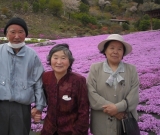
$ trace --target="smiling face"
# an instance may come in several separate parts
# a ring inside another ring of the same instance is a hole
[[[54,53],[53,54],[51,58],[51,66],[55,73],[56,74],[62,75],[62,76],[66,74],[69,66],[70,66],[70,64],[68,56],[61,50],[62,51],[58,51]]]
[[[109,64],[111,64],[118,65],[122,59],[123,58],[124,46],[121,42],[117,41],[111,41],[105,51],[105,54],[107,58]]]
[[[26,35],[25,31],[24,30],[21,26],[14,24],[10,25],[7,29],[7,31],[6,36],[10,43],[17,44],[23,42],[24,42]]]

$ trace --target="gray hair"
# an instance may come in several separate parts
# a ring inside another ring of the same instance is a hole
[[[47,57],[47,64],[50,65],[51,65],[51,58],[54,53],[59,51],[63,51],[66,56],[68,56],[69,61],[70,65],[68,68],[68,71],[72,71],[72,65],[74,61],[74,59],[72,55],[72,53],[69,49],[69,45],[64,43],[65,44],[58,44],[51,49]]]

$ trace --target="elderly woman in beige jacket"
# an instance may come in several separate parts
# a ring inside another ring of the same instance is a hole
[[[124,40],[122,36],[118,34],[111,34],[107,39],[101,42],[98,46],[99,51],[106,56],[106,61],[97,63],[91,65],[89,75],[88,73],[87,82],[89,99],[91,108],[91,133],[94,135],[121,135],[121,119],[124,117],[127,105],[125,98],[128,100],[128,109],[133,115],[138,120],[138,115],[136,109],[139,102],[139,81],[137,72],[135,66],[122,62],[123,57],[130,53],[132,50],[132,46],[126,42]]]

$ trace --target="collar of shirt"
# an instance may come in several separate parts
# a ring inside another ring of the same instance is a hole
[[[110,73],[110,75],[108,79],[107,78],[106,83],[110,85],[111,87],[113,85],[114,81],[114,79],[116,79],[118,83],[124,80],[125,79],[121,76],[120,75],[119,73],[122,72],[124,72],[124,66],[123,62],[120,62],[116,71],[114,73],[112,70],[109,66],[107,60],[103,63],[103,68],[104,72],[109,73]]]
[[[23,46],[20,50],[16,55],[19,56],[25,56],[25,50],[26,46]],[[6,45],[8,52],[12,53],[10,54],[15,54],[12,48],[7,45]]]

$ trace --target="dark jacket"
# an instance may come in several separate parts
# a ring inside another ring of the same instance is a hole
[[[43,128],[41,132],[41,135],[52,135],[57,131],[58,135],[88,135],[89,119],[89,108],[88,93],[86,83],[86,79],[82,76],[78,74],[72,72],[68,72],[63,78],[62,77],[58,83],[57,82],[57,81],[53,71],[48,71],[50,72],[45,72],[43,75],[43,85],[46,93],[47,99],[48,104],[47,115],[45,119]]]

